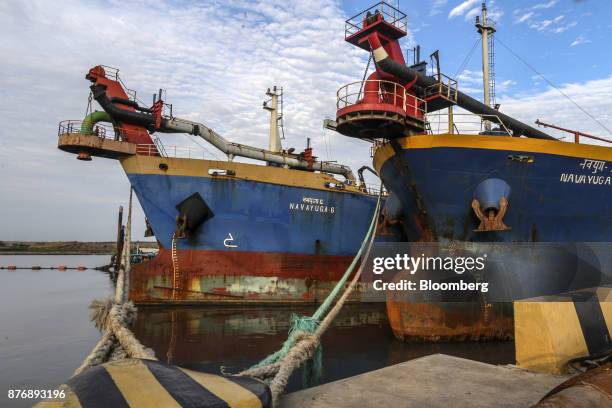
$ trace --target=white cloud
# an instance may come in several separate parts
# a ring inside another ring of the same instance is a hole
[[[564,20],[565,16],[564,15],[560,15],[552,19],[546,19],[539,21],[534,21],[530,24],[530,28],[536,29],[538,31],[549,31],[555,33],[560,33],[578,24],[573,22],[565,26],[560,26],[560,23]]]
[[[467,12],[472,6],[476,5],[479,1],[480,0],[465,0],[451,10],[448,16],[449,19],[459,16],[460,16]]]
[[[466,20],[472,20],[473,18],[481,13],[481,7],[475,7],[468,11],[464,16]]]
[[[463,15],[466,21],[473,20],[476,16],[480,14],[482,9],[479,1],[476,1],[469,5],[469,1],[465,1],[465,2],[454,8],[449,14],[449,18],[451,18],[462,15]],[[496,7],[495,1],[490,1],[488,5],[488,19],[494,22],[498,21],[502,17],[504,13],[500,8]],[[471,7],[476,4],[479,4],[475,7]]]
[[[516,22],[514,23],[521,23],[526,21],[530,19],[535,13],[533,12],[529,12],[522,15],[514,21]]]
[[[161,87],[167,90],[167,101],[173,103],[175,116],[201,121],[233,141],[266,147],[268,115],[261,107],[265,89],[273,84],[285,86],[286,147],[304,148],[306,136],[312,139],[316,154],[325,160],[337,160],[355,167],[369,163],[367,143],[335,135],[323,138],[322,119],[335,115],[335,92],[343,84],[361,79],[368,54],[343,41],[344,15],[334,0],[304,0],[299,2],[234,0],[217,4],[176,4],[169,0],[125,2],[118,0],[84,2],[68,0],[59,5],[53,2],[4,0],[0,16],[0,52],[3,56],[0,66],[0,94],[11,103],[0,104],[0,116],[10,118],[0,129],[0,194],[3,198],[3,210],[0,214],[0,239],[112,239],[116,206],[126,200],[129,186],[117,162],[96,157],[92,163],[83,163],[56,148],[57,123],[64,119],[78,119],[83,116],[89,90],[84,75],[90,67],[100,63],[118,67],[128,86],[137,90],[142,99],[149,102],[151,94]],[[161,135],[167,144],[194,145],[186,135]],[[135,218],[137,232],[143,231],[141,215]],[[327,155],[330,139],[333,144],[332,157]],[[84,195],[92,203],[83,202]]]
[[[488,8],[488,18],[496,22],[499,22],[504,13],[502,9],[497,7],[495,0],[491,0],[491,1]]]
[[[579,35],[570,45],[570,47],[575,47],[575,46],[587,43],[588,43],[592,42],[586,38],[582,35]]]
[[[539,30],[537,31],[542,31],[552,24],[552,20],[543,20],[543,21],[531,23],[530,27]]]
[[[430,12],[430,16],[434,16],[439,14],[442,12],[442,8],[445,6],[448,1],[449,0],[434,0],[432,8]]]
[[[571,28],[576,26],[578,23],[575,21],[572,22],[564,26],[562,26],[558,27],[553,30],[553,33],[558,34],[566,31]]]
[[[558,0],[551,0],[551,1],[544,3],[540,3],[533,6],[532,9],[536,10],[539,9],[547,9],[552,7],[558,3]]]
[[[608,134],[606,130],[578,109],[555,89],[549,89],[542,92],[526,95],[521,95],[501,98],[501,111],[525,122],[531,124],[537,119],[571,129],[579,130],[606,138],[612,138],[612,134]],[[566,84],[559,87],[561,91],[570,97],[609,129],[612,129],[612,108],[611,104],[612,96],[612,77],[584,82]],[[556,137],[572,137],[565,133],[545,129],[544,131]],[[599,143],[589,141],[585,138],[584,143]]]
[[[483,74],[481,70],[473,70],[465,69],[457,76],[458,86],[460,90],[476,98],[481,98],[483,93]],[[518,83],[512,79],[504,80],[497,79],[495,86],[497,94],[507,93]]]
[[[508,80],[498,81],[497,82],[495,87],[496,89],[496,93],[499,95],[503,93],[504,94],[508,93],[517,83],[516,81],[509,79]]]

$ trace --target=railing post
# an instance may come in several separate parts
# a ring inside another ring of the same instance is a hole
[[[349,105],[348,96],[348,86],[349,88],[348,84],[345,88],[345,107]]]
[[[394,88],[393,93],[394,95],[393,104],[395,108],[397,105],[397,83],[394,83]]]
[[[578,144],[580,143],[579,138],[580,140],[580,132],[575,132],[574,137],[575,135],[575,143]]]

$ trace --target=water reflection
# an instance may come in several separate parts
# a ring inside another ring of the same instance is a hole
[[[287,336],[291,313],[311,315],[315,309],[310,307],[292,308],[230,308],[226,307],[172,308],[140,307],[134,330],[137,337],[147,346],[153,348],[158,358],[174,364],[203,371],[218,373],[221,365],[231,372],[237,372],[252,365],[278,349]],[[332,381],[435,353],[443,353],[490,363],[505,364],[514,362],[514,347],[512,342],[492,343],[450,343],[428,344],[402,343],[394,338],[388,325],[384,304],[346,305],[323,339],[323,383]],[[289,381],[288,392],[302,388],[301,374],[297,371]]]

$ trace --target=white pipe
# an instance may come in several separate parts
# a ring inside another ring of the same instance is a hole
[[[237,156],[260,160],[293,168],[307,170],[314,170],[343,176],[349,181],[353,183],[356,179],[348,166],[331,163],[317,162],[317,161],[310,163],[305,160],[298,158],[297,155],[278,152],[278,153],[267,150],[241,144],[230,142],[210,128],[200,123],[190,121],[176,118],[163,118],[160,131],[167,133],[185,133],[199,136],[226,154],[230,157]]]

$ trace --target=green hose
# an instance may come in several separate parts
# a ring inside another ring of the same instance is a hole
[[[104,111],[94,111],[86,116],[83,120],[81,126],[80,133],[90,135],[94,133],[93,130],[94,125],[98,122],[106,122],[113,123],[112,119],[109,114]]]

